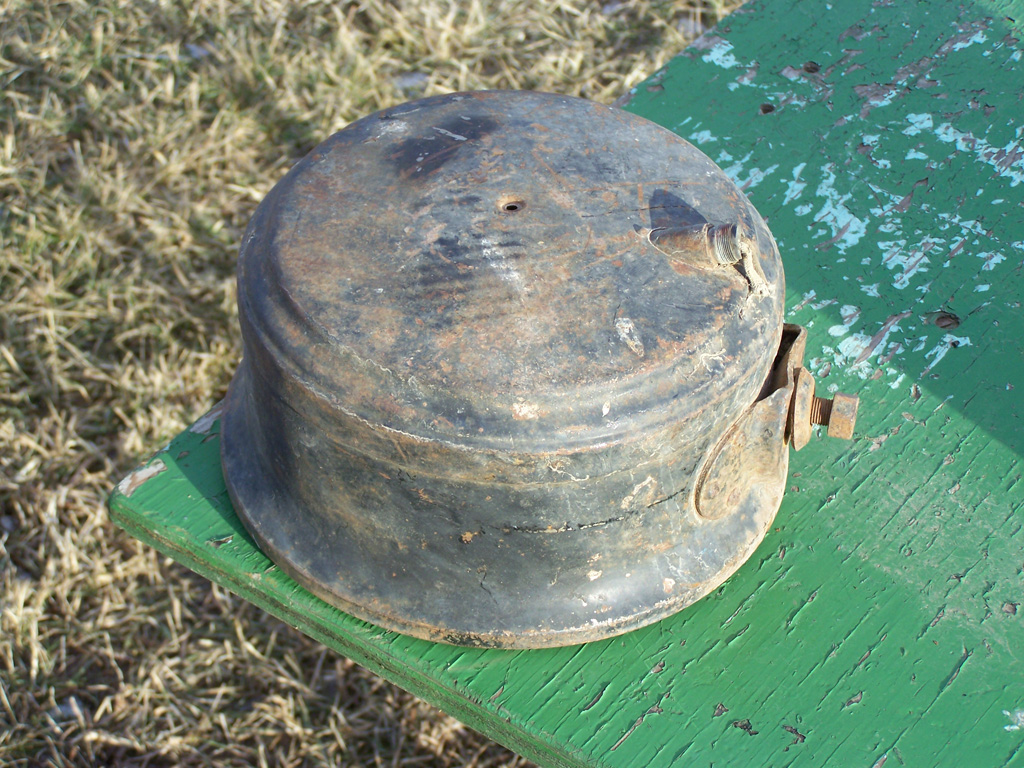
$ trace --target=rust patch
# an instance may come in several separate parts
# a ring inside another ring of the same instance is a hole
[[[757,735],[759,731],[753,729],[752,725],[749,719],[745,719],[732,722],[732,726],[746,732],[748,735],[753,736]]]

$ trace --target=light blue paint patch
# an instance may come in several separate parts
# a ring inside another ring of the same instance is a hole
[[[772,165],[765,169],[753,168],[747,169],[745,163],[751,159],[753,153],[748,153],[745,157],[722,170],[743,190],[747,190],[758,185],[768,176],[778,169],[778,164]]]
[[[945,334],[939,344],[924,354],[925,359],[930,361],[921,374],[922,378],[930,372],[946,355],[950,349],[965,346],[971,346],[971,342],[969,337],[960,337],[949,334]]]
[[[912,113],[905,116],[910,125],[901,132],[908,136],[915,136],[926,130],[931,130],[934,126],[932,115],[929,113]]]
[[[966,40],[959,41],[952,46],[952,51],[959,51],[967,48],[972,45],[985,42],[987,38],[984,32],[980,31]],[[987,55],[991,52],[986,51],[983,55]]]
[[[816,190],[816,197],[824,198],[824,202],[815,217],[815,221],[825,224],[831,229],[833,244],[839,252],[844,254],[851,247],[855,246],[864,236],[867,230],[865,222],[856,216],[847,208],[846,203],[853,198],[852,193],[841,194],[835,187],[836,177],[833,163],[821,167],[822,179]]]
[[[801,163],[793,168],[793,177],[791,181],[787,182],[787,189],[783,204],[787,205],[800,196],[808,184],[800,179],[801,174],[807,163]]]
[[[1011,732],[1021,730],[1024,726],[1024,709],[1018,709],[1011,712],[1007,710],[1003,710],[1003,714],[1010,719],[1010,724],[1004,726],[1004,730]]]
[[[689,135],[689,140],[694,144],[701,145],[719,140],[708,130],[703,130]]]
[[[739,62],[732,52],[733,48],[733,44],[725,40],[719,40],[701,57],[704,62],[713,64],[726,69],[738,66]]]
[[[990,271],[994,269],[996,265],[1005,261],[1005,257],[1003,254],[994,252],[982,252],[975,255],[984,261],[982,268],[983,271]]]
[[[954,144],[959,151],[972,154],[980,161],[993,167],[999,176],[1009,179],[1011,188],[1024,182],[1024,148],[1020,145],[1024,129],[1018,127],[1015,132],[1015,140],[1002,147],[994,147],[983,138],[979,138],[970,133],[957,130],[949,123],[943,123],[934,132],[936,137],[941,141]]]
[[[860,314],[860,309],[852,305],[843,305],[840,310],[841,323],[833,325],[828,329],[829,336],[840,337],[847,335],[851,327],[856,321]]]

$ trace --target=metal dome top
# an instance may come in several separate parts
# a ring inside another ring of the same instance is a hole
[[[482,92],[430,98],[378,113],[351,125],[321,144],[293,169],[260,206],[245,240],[239,267],[239,296],[244,318],[287,355],[295,374],[334,394],[362,418],[425,436],[508,447],[515,436],[564,446],[567,440],[606,439],[616,428],[636,429],[639,420],[678,420],[691,394],[744,382],[752,395],[761,383],[781,331],[782,273],[777,250],[760,217],[726,175],[692,145],[643,118],[579,99],[529,92]],[[701,227],[736,224],[747,236],[770,290],[754,295],[744,269],[669,257],[650,241],[649,230]]]

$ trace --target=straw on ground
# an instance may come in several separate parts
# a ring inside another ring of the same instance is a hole
[[[586,2],[579,0],[289,2],[226,0],[187,2],[4,2],[0,9],[0,595],[0,765],[335,765],[516,766],[524,761],[138,543],[111,525],[102,506],[110,484],[220,398],[239,357],[232,273],[238,240],[257,202],[292,164],[322,139],[361,115],[417,96],[477,88],[537,88],[609,102],[646,77],[737,2],[730,0]]]

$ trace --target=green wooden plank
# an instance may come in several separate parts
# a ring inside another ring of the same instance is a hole
[[[452,648],[387,633],[332,609],[296,586],[256,549],[232,512],[219,470],[216,418],[204,418],[147,465],[166,468],[137,485],[127,478],[111,498],[112,516],[132,533],[345,654],[544,765],[884,765],[1024,765],[1024,317],[1024,52],[1019,41],[1024,3],[994,2],[962,7],[941,3],[850,2],[837,4],[787,1],[750,4],[639,89],[627,106],[692,140],[740,182],[769,222],[786,260],[788,317],[809,328],[808,354],[821,387],[859,393],[862,403],[857,440],[848,444],[822,439],[792,457],[791,483],[776,524],[752,559],[710,597],[671,619],[619,638],[569,648],[518,652]]]

